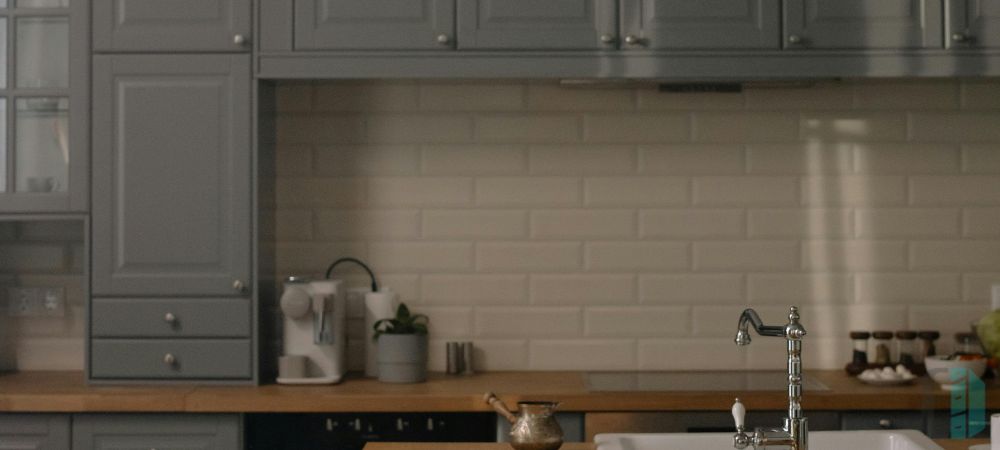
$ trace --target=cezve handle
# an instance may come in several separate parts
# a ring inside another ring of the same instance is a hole
[[[737,398],[734,403],[732,409],[732,414],[735,422],[736,428],[739,432],[740,431],[744,430],[746,409],[739,399]]]
[[[487,392],[484,396],[484,401],[492,407],[496,412],[504,417],[512,424],[516,423],[517,418],[497,396],[492,392]]]

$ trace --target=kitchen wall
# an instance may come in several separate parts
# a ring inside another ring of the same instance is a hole
[[[647,86],[611,89],[568,89],[547,81],[507,82],[292,82],[279,85],[277,216],[278,274],[320,274],[334,258],[351,255],[368,260],[381,278],[418,311],[431,316],[433,368],[443,368],[443,341],[474,340],[480,369],[642,369],[781,369],[785,357],[782,340],[759,338],[748,348],[738,349],[731,342],[738,314],[746,305],[757,308],[767,322],[784,323],[788,305],[799,305],[809,334],[804,346],[807,368],[840,368],[849,359],[848,329],[940,329],[944,346],[989,308],[989,285],[1000,278],[1000,82],[900,81],[825,83],[810,87],[754,86],[739,94],[671,94]],[[361,323],[352,323],[353,349],[360,348]],[[351,274],[352,283],[364,287],[363,278]]]
[[[84,229],[82,221],[45,220],[40,221],[0,222],[0,370],[18,369],[23,370],[83,370],[85,313],[84,307],[85,291],[83,235]],[[12,301],[9,288],[32,287],[63,288],[64,308],[60,316],[11,317],[7,311]]]

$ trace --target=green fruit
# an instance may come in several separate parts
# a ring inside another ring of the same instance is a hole
[[[1000,310],[996,310],[986,315],[980,319],[976,326],[976,331],[980,340],[991,356],[1000,358]]]

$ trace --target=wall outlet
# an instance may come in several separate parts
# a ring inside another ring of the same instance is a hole
[[[65,313],[65,289],[60,287],[18,287],[8,289],[8,315],[12,317],[63,317]]]

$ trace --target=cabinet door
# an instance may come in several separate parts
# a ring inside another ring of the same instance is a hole
[[[621,6],[622,10],[623,35],[638,38],[636,46],[627,44],[626,48],[683,49],[779,49],[781,37],[779,25],[780,9],[779,0],[705,0],[699,1],[677,0],[622,0]]]
[[[211,415],[181,414],[103,415],[87,414],[74,416],[73,429],[73,450],[147,450],[151,449],[188,450],[237,450],[242,449],[240,418],[235,415]]]
[[[246,55],[103,55],[94,57],[93,162],[93,294],[111,296],[232,296],[250,287],[251,247],[251,174],[250,57]]]
[[[248,50],[251,27],[251,0],[93,0],[93,46],[95,51],[223,51],[230,52]]]
[[[942,0],[785,0],[785,48],[868,49],[943,48],[942,24]]]
[[[559,49],[564,50],[614,48],[617,40],[616,7],[614,0],[463,0],[458,3],[458,48],[463,49]]]
[[[48,414],[2,414],[0,418],[0,448],[7,450],[70,450],[70,421],[68,415]]]
[[[446,50],[454,48],[454,32],[455,0],[294,0],[295,48],[303,50],[418,50]]]
[[[948,0],[949,17],[948,32],[949,48],[1000,48],[1000,2],[993,0]]]

